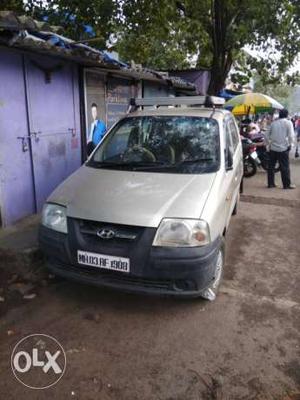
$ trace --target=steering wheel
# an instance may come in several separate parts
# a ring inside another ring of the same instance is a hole
[[[126,162],[153,162],[157,161],[155,156],[151,151],[144,147],[138,145],[134,145],[134,146],[126,150],[123,155],[123,161]]]

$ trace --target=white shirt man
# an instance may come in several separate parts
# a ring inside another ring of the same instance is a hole
[[[277,120],[273,121],[271,125],[269,130],[266,135],[269,147],[271,151],[281,152],[285,151],[293,146],[294,142],[295,136],[293,125],[291,121],[286,118],[278,118]]]
[[[266,135],[267,145],[270,150],[270,158],[268,172],[268,188],[276,188],[274,168],[277,162],[279,162],[283,189],[294,189],[295,185],[291,184],[289,161],[289,153],[294,142],[294,129],[291,121],[287,119],[288,115],[288,111],[285,109],[279,111],[279,118],[272,122],[269,130]]]

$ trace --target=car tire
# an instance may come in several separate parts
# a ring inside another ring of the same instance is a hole
[[[237,215],[238,211],[239,202],[239,198],[240,196],[238,195],[234,208],[232,212],[233,217],[234,216]]]
[[[223,237],[221,245],[218,251],[217,259],[215,269],[215,276],[213,280],[209,286],[202,292],[201,297],[202,298],[206,300],[213,301],[215,300],[219,290],[222,280],[224,271],[225,257],[225,240]]]
[[[249,178],[253,176],[257,173],[257,166],[254,160],[250,157],[248,157],[248,158],[244,160],[244,176],[245,178]]]
[[[242,194],[243,194],[244,188],[244,184],[243,177],[240,184],[239,193]]]

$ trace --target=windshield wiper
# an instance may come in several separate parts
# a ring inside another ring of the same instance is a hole
[[[139,163],[135,164],[134,169],[135,170],[144,170],[160,168],[167,168],[173,165],[166,162],[160,161],[161,162],[155,161],[157,162],[145,163]]]
[[[179,165],[191,163],[205,162],[214,161],[213,158],[196,158],[194,159],[186,159],[176,163],[173,165]]]
[[[112,168],[124,168],[128,167],[133,169],[134,170],[142,169],[155,168],[159,167],[165,164],[165,162],[156,161],[152,162],[105,162],[107,161],[97,162],[93,161],[90,165],[99,168],[107,168],[105,167]]]
[[[167,162],[160,162],[146,163],[143,165],[138,164],[136,168],[133,169],[135,170],[157,169],[169,169],[176,168],[182,165],[187,164],[205,162],[213,161],[213,159],[211,158],[201,158],[196,159],[188,159],[178,162],[171,164]]]
[[[193,159],[187,159],[179,161],[175,163],[171,164],[168,163],[162,166],[164,168],[176,168],[181,166],[185,164],[199,163],[204,162],[208,162],[215,161],[211,158],[197,158]]]
[[[105,162],[107,161],[97,162],[94,161],[88,165],[98,168],[130,168],[133,170],[144,170],[162,168],[162,169],[175,168],[185,164],[189,164],[196,163],[213,161],[213,158],[197,158],[195,159],[187,159],[171,164],[167,162],[163,161],[143,162]]]

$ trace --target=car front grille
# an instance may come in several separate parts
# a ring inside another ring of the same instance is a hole
[[[114,240],[129,241],[133,241],[137,240],[142,233],[144,229],[143,227],[114,224],[94,221],[84,220],[76,220],[78,224],[80,233],[84,238],[89,239],[93,237],[104,241],[112,239]],[[101,237],[101,232],[105,230],[108,233],[112,232],[112,237]]]

